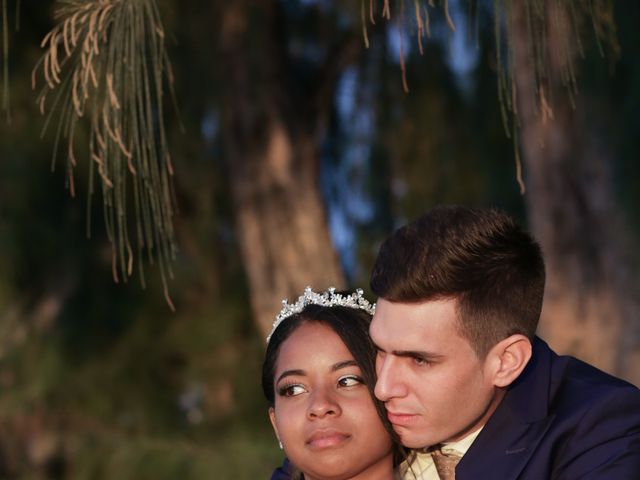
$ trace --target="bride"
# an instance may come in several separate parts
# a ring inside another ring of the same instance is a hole
[[[375,306],[366,301],[360,289],[350,294],[340,294],[331,289],[317,294],[308,287],[295,304],[285,303],[268,338],[262,376],[262,386],[269,405],[269,416],[277,438],[287,457],[284,466],[273,473],[272,480],[289,479],[322,480],[330,478],[334,480],[389,480],[402,478],[400,465],[407,455],[394,439],[383,404],[374,398],[376,350],[368,335],[368,329]]]

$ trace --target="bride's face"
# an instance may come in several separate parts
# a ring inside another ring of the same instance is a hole
[[[363,478],[391,478],[392,464],[392,442],[377,413],[368,390],[362,379],[361,372],[352,355],[337,334],[327,325],[316,322],[307,322],[298,327],[281,346],[275,370],[275,406],[269,412],[272,423],[290,461],[304,473],[307,479],[337,478],[348,479],[359,475]]]

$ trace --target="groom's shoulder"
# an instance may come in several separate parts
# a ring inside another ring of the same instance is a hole
[[[640,418],[640,390],[631,383],[607,373],[586,362],[570,356],[555,356],[552,366],[550,381],[550,400],[559,410],[571,410],[576,413],[580,410],[602,409],[603,413],[614,410],[623,406]]]
[[[571,356],[558,356],[556,363],[556,377],[560,380],[559,385],[576,391],[589,390],[594,390],[597,392],[618,391],[622,391],[630,393],[640,393],[639,389],[631,383],[603,371],[591,364]]]

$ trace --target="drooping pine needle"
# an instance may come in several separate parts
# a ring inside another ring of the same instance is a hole
[[[366,48],[368,49],[370,45],[369,44],[368,34],[366,22],[365,17],[366,15],[365,0],[361,0],[361,19],[363,36],[365,47]]]
[[[88,235],[90,231],[91,198],[94,192],[94,178],[98,179],[102,195],[105,228],[112,247],[112,274],[115,282],[126,281],[132,274],[136,255],[138,259],[140,281],[144,287],[144,274],[140,257],[144,254],[150,263],[158,267],[167,304],[174,309],[168,293],[168,279],[172,277],[171,264],[175,256],[176,248],[173,226],[174,199],[172,195],[172,168],[163,121],[164,82],[171,82],[169,64],[164,45],[164,31],[155,0],[60,0],[55,14],[58,23],[43,40],[44,55],[34,70],[34,83],[37,76],[45,81],[37,100],[47,114],[44,131],[55,115],[58,125],[54,142],[67,141],[66,156],[69,188],[75,193],[73,175],[79,156],[74,147],[78,122],[86,123],[89,136],[86,159],[89,163],[87,211]],[[47,99],[52,97],[55,101],[47,106]]]
[[[530,102],[539,118],[545,122],[553,119],[552,88],[551,83],[559,80],[568,96],[571,105],[575,107],[575,97],[578,93],[576,57],[585,55],[581,36],[585,20],[591,22],[599,51],[604,55],[604,43],[615,59],[619,54],[620,48],[617,40],[615,23],[613,16],[614,0],[493,0],[493,13],[496,69],[496,87],[505,134],[515,141],[518,125],[518,102]],[[425,33],[429,36],[429,9],[439,5],[450,29],[456,31],[455,25],[449,11],[449,0],[414,0],[418,49],[422,55],[422,39]],[[528,91],[532,98],[522,98],[514,80],[516,69],[524,67],[516,64],[513,39],[525,34],[527,62],[531,65],[529,82],[534,86]],[[404,1],[400,0],[392,6],[400,10],[398,26],[400,38],[400,67],[404,91],[408,91],[403,43],[403,36],[409,29],[403,15]],[[480,9],[477,0],[470,0],[468,14],[475,18],[476,38],[478,34],[478,13]],[[515,152],[517,179],[520,189],[525,192],[520,157],[516,148]],[[388,0],[378,0],[382,5],[382,19],[391,20],[392,3]],[[554,40],[554,52],[550,51],[549,36],[553,34],[558,36]],[[422,2],[426,16],[422,19],[419,6]]]
[[[7,0],[2,0],[2,37],[3,59],[3,74],[2,103],[2,107],[6,114],[7,123],[11,123],[9,85],[9,63],[8,59],[9,51],[9,34],[7,4]]]

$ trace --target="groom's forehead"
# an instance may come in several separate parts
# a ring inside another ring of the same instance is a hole
[[[458,317],[457,304],[457,299],[442,299],[430,300],[419,302],[394,302],[383,299],[378,299],[375,312],[373,318],[373,322],[387,326],[394,326],[398,327],[414,325],[416,328],[427,327],[433,327],[435,323],[447,323],[450,321],[456,321]]]
[[[378,346],[384,346],[386,351],[395,350],[412,352],[439,351],[442,341],[460,337],[457,325],[457,305],[455,300],[437,300],[419,303],[407,303],[391,302],[380,298],[370,328],[370,333],[373,340]]]

